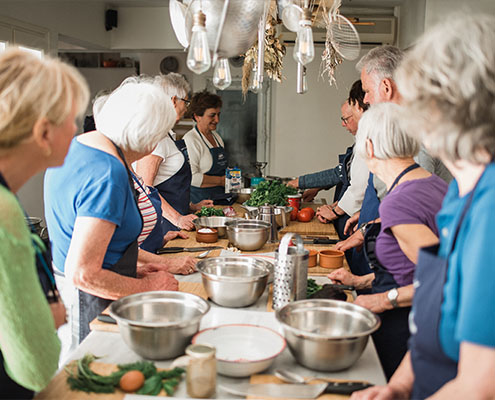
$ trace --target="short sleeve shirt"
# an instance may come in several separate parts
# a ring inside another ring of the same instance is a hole
[[[406,181],[397,186],[392,192],[386,195],[379,207],[379,213],[381,220],[381,230],[376,242],[376,253],[379,261],[393,276],[397,283],[401,286],[410,285],[413,281],[415,264],[408,259],[401,249],[397,240],[393,235],[390,228],[397,225],[418,224],[425,225],[438,236],[438,231],[435,218],[441,207],[443,199],[447,191],[448,186],[442,179],[435,175],[426,178]]]
[[[142,227],[142,220],[131,188],[127,171],[123,164],[115,157],[105,152],[80,143],[74,137],[63,166],[47,170],[45,177],[44,190],[45,213],[52,250],[53,263],[63,273],[75,223],[77,217],[92,217],[108,221],[116,225],[116,229],[113,235],[104,258],[103,268],[109,268],[117,262],[132,242],[138,237]]]

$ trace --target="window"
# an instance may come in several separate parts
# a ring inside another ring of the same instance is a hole
[[[41,59],[43,56],[43,51],[38,49],[31,48],[22,46],[19,46],[19,49],[30,53]]]

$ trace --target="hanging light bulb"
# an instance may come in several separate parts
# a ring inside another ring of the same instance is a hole
[[[220,58],[216,61],[215,65],[213,79],[213,83],[216,88],[223,90],[230,86],[232,82],[230,69],[228,59],[226,58]]]
[[[192,35],[186,62],[189,69],[195,73],[200,74],[208,70],[211,65],[211,58],[206,34],[205,23],[206,17],[204,13],[199,10],[194,16],[194,21],[192,31]]]
[[[252,71],[250,76],[248,89],[252,92],[256,94],[258,91],[260,87],[259,81],[258,80],[258,76],[256,64],[255,64]]]
[[[302,65],[306,65],[312,61],[314,57],[315,53],[314,49],[313,36],[311,26],[311,11],[307,8],[303,8],[303,15],[299,23],[299,28],[294,48],[293,56],[296,61]]]

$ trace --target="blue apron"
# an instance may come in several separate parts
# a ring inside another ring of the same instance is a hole
[[[146,193],[145,188],[141,184],[139,180],[133,175],[134,181],[140,186],[143,193],[147,196],[156,212],[157,216],[157,221],[153,229],[145,240],[141,243],[140,248],[146,251],[154,253],[163,246],[163,239],[164,235],[162,217],[161,199],[157,189],[153,187],[148,186],[150,193]]]
[[[205,173],[205,175],[214,176],[224,176],[228,165],[228,158],[224,148],[220,146],[219,142],[215,139],[218,147],[209,148],[210,153],[213,161],[210,170]],[[191,186],[191,201],[194,203],[198,203],[202,200],[207,199],[213,199],[218,196],[226,194],[224,186],[206,187],[199,187]],[[196,126],[195,128],[201,138],[208,148],[208,145]]]
[[[156,186],[160,194],[179,214],[184,215],[190,214],[190,201],[191,177],[192,177],[188,154],[186,144],[184,140],[174,140],[170,134],[169,135],[170,139],[174,142],[177,148],[182,154],[184,158],[184,162],[180,169],[172,176],[168,179]],[[180,229],[164,217],[162,223],[162,229],[163,235],[169,231],[179,231]]]
[[[380,202],[373,184],[373,174],[370,172],[367,186],[364,197],[358,222],[358,227],[363,223],[371,221],[379,217],[378,209],[379,209]],[[364,249],[360,250],[353,248],[352,253],[351,262],[349,266],[353,274],[361,276],[366,275],[373,272],[370,268],[364,253]],[[357,293],[368,293],[370,292],[365,290],[364,291],[360,291]]]
[[[336,185],[334,197],[334,202],[335,202],[340,200],[351,183],[350,180],[350,165],[352,161],[354,145],[347,148],[345,154],[339,154],[339,164],[343,167],[341,168],[342,174],[341,181]],[[346,214],[344,214],[332,222],[336,230],[340,240],[344,240],[350,235],[345,235],[344,232],[345,225],[350,216]],[[348,263],[350,262],[353,253],[349,250],[345,252]]]
[[[446,258],[442,258],[438,256],[439,245],[427,247],[420,250],[415,273],[415,292],[413,300],[413,311],[411,317],[411,329],[412,335],[409,343],[412,365],[415,377],[412,394],[412,398],[419,398],[423,399],[430,396],[438,390],[446,383],[455,378],[457,374],[458,363],[446,355],[441,346],[439,334],[439,329],[443,299],[444,285],[447,278],[449,256],[455,248],[457,238],[463,221],[472,202],[478,182],[471,192],[462,212],[461,216],[457,225],[450,249]]]
[[[407,343],[410,335],[408,323],[408,319],[411,307],[400,307],[377,314],[381,317],[381,328],[373,334],[373,340],[382,366],[387,380],[389,380],[399,365],[407,351]],[[371,294],[383,293],[394,288],[400,287],[393,276],[379,261],[375,252],[376,239],[381,230],[381,223],[373,223],[367,228],[365,236],[365,242],[363,248],[365,256],[371,269],[375,275],[372,285]],[[392,191],[402,177],[410,171],[419,167],[416,163],[408,167],[397,176],[388,192]]]

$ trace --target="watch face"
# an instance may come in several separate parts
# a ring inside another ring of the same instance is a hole
[[[390,300],[394,300],[398,297],[398,293],[397,289],[393,289],[388,292],[387,296]]]

